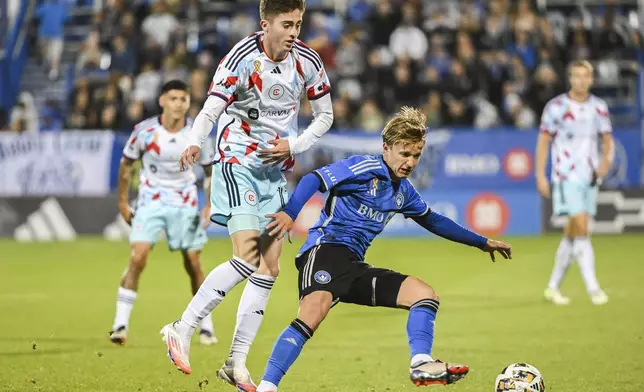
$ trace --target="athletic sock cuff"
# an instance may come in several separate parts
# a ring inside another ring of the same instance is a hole
[[[438,312],[439,306],[439,301],[434,299],[422,299],[411,305],[410,310],[412,310],[416,308],[426,308],[431,310],[436,313]]]
[[[307,325],[302,321],[300,319],[296,319],[291,323],[291,327],[292,327],[296,330],[307,340],[313,337],[314,331]]]
[[[257,270],[257,267],[256,267],[240,258],[235,256],[233,256],[228,262],[243,278],[247,278]]]
[[[268,290],[272,289],[273,286],[276,280],[276,278],[271,276],[265,275],[261,275],[254,273],[249,277],[249,282],[261,288],[267,289]]]

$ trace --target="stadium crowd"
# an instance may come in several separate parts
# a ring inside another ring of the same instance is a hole
[[[546,101],[565,90],[565,64],[572,59],[604,60],[634,58],[641,39],[634,29],[624,29],[628,15],[609,1],[588,19],[582,12],[572,14],[562,21],[541,15],[530,0],[474,0],[448,1],[411,0],[345,0],[343,9],[325,8],[322,0],[309,0],[305,23],[300,38],[317,51],[323,59],[333,86],[335,128],[379,131],[389,115],[402,105],[420,106],[428,116],[428,126],[464,126],[482,128],[506,125],[521,128],[535,127]],[[219,61],[240,38],[258,30],[257,1],[217,1],[220,6],[234,6],[234,13],[209,14],[202,12],[207,2],[196,0],[171,0],[143,1],[107,0],[94,18],[92,31],[83,43],[75,67],[75,79],[66,103],[51,102],[45,110],[60,118],[58,127],[78,129],[128,129],[145,117],[157,112],[157,92],[164,81],[179,78],[189,83],[192,95],[191,116],[196,116],[207,95],[210,79]],[[305,126],[311,115],[309,104],[302,104],[301,124]]]

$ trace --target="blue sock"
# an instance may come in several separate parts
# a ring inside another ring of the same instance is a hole
[[[298,357],[304,345],[313,335],[313,330],[299,319],[295,319],[290,326],[285,329],[276,341],[266,367],[262,380],[266,381],[278,386],[282,378]]]
[[[434,337],[434,323],[439,306],[439,301],[432,299],[425,299],[417,302],[410,307],[409,316],[407,324],[407,332],[410,349],[411,357],[420,354],[431,355]]]

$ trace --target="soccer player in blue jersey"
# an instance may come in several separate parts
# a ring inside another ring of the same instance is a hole
[[[505,243],[489,239],[468,230],[451,220],[432,211],[407,179],[419,162],[426,140],[425,116],[417,109],[405,107],[388,122],[383,131],[383,154],[378,156],[354,156],[319,169],[303,177],[283,211],[269,215],[273,220],[269,225],[271,234],[281,238],[292,229],[294,221],[304,205],[316,191],[329,192],[326,204],[317,223],[310,229],[308,237],[295,260],[299,273],[298,285],[300,300],[298,317],[282,333],[276,341],[257,392],[276,392],[281,380],[333,306],[339,302],[404,309],[409,310],[407,332],[411,355],[410,379],[415,385],[450,384],[462,379],[470,371],[466,365],[440,362],[431,356],[434,334],[434,323],[439,306],[439,297],[432,287],[420,279],[389,270],[374,267],[364,262],[364,256],[373,239],[380,233],[391,218],[398,213],[414,220],[429,231],[452,241],[476,247],[490,254],[494,262],[494,253],[498,252],[505,258],[511,258],[511,246]]]

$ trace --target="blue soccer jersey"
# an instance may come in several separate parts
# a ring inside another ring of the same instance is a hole
[[[392,181],[388,169],[381,156],[364,155],[366,156],[353,156],[323,167],[314,172],[320,179],[324,191],[329,191],[327,201],[316,224],[310,229],[306,242],[300,250],[300,254],[316,245],[329,243],[346,245],[362,259],[371,243],[396,213],[402,213],[407,217],[427,215],[430,210],[426,203],[407,179]]]

